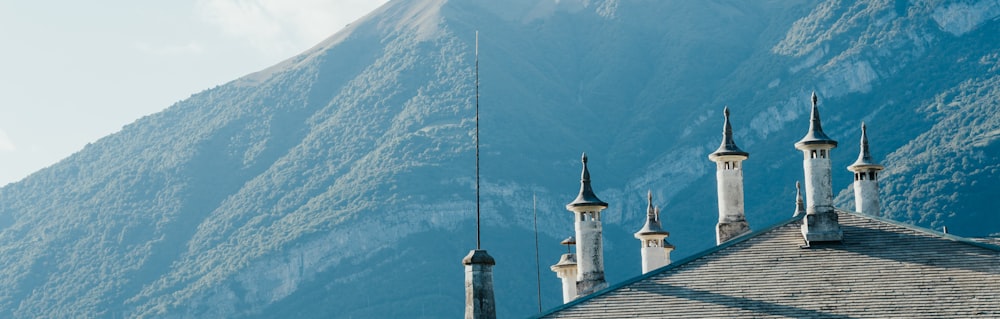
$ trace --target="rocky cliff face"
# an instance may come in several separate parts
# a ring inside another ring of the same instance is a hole
[[[793,213],[795,180],[802,180],[801,155],[791,145],[806,132],[809,92],[818,91],[825,132],[841,143],[832,156],[838,207],[852,207],[848,166],[857,156],[860,121],[868,123],[873,156],[887,167],[882,180],[883,212],[893,218],[971,236],[1000,232],[990,196],[1000,190],[1000,121],[997,117],[1000,5],[995,1],[728,1],[690,2],[586,0],[477,2],[434,0],[395,0],[310,50],[273,67],[197,94],[161,112],[141,119],[56,164],[0,191],[0,317],[137,317],[160,318],[245,317],[457,317],[463,311],[461,258],[474,246],[474,82],[472,77],[474,30],[480,30],[484,246],[495,258],[498,313],[507,318],[536,312],[532,196],[536,196],[543,267],[556,262],[562,248],[555,243],[572,232],[571,214],[562,207],[575,197],[579,181],[579,153],[588,151],[595,192],[612,206],[604,213],[606,275],[611,284],[640,273],[639,251],[631,235],[645,220],[645,190],[652,189],[678,259],[713,245],[716,219],[714,165],[705,158],[721,140],[722,106],[730,105],[737,144],[752,155],[745,163],[746,214],[752,228],[760,229]],[[559,281],[542,268],[543,302],[547,308],[560,302]]]

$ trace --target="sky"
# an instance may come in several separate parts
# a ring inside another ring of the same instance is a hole
[[[52,0],[0,0],[0,154],[0,186],[15,182],[80,150],[86,145],[114,132],[144,116],[158,112],[196,93],[270,66],[306,50],[381,5],[388,0],[192,0],[146,1],[107,0],[91,1]]]

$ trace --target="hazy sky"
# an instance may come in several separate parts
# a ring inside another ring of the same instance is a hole
[[[143,116],[157,112],[193,94],[270,66],[309,48],[388,0],[192,0],[146,1],[107,0],[91,1],[51,0],[0,0],[0,135],[0,186],[16,181],[42,168],[49,166]]]

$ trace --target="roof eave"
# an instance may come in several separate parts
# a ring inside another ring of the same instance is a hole
[[[867,162],[855,162],[854,164],[850,165],[847,169],[854,172],[872,170],[883,170],[884,166],[879,164]]]
[[[714,152],[709,155],[709,159],[713,161],[722,157],[731,156],[736,156],[741,157],[745,160],[749,157],[749,153],[748,153],[737,148],[735,149],[726,149],[720,148]]]

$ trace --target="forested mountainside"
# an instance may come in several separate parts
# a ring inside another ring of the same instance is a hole
[[[825,132],[841,144],[832,154],[838,206],[853,209],[849,165],[858,155],[861,121],[867,122],[873,157],[886,167],[881,184],[885,216],[967,237],[1000,232],[993,196],[1000,192],[1000,41],[1000,4],[995,1],[823,1],[700,1],[534,0],[492,1],[394,0],[313,48],[272,67],[200,93],[127,126],[54,165],[0,190],[0,317],[11,318],[319,318],[460,317],[464,304],[462,257],[475,246],[474,33],[480,31],[483,247],[498,261],[494,271],[499,316],[522,317],[536,312],[532,196],[537,197],[544,308],[560,303],[559,282],[546,266],[558,261],[561,240],[572,233],[572,219],[564,207],[579,191],[580,153],[588,152],[595,193],[612,206],[603,214],[607,278],[612,283],[640,274],[639,251],[632,233],[643,225],[646,190],[652,190],[677,259],[713,246],[716,210],[714,165],[706,157],[721,142],[722,108],[729,105],[738,145],[752,155],[745,163],[746,215],[756,230],[788,217],[794,210],[794,182],[803,178],[801,155],[792,145],[808,130],[809,92],[817,91]]]

